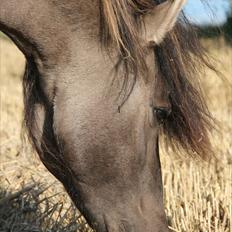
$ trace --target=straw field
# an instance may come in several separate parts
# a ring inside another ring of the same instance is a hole
[[[28,144],[23,141],[21,134],[22,110],[22,84],[21,80],[25,61],[22,55],[11,42],[4,38],[0,38],[0,232],[42,231],[46,232],[53,231],[88,231],[85,221],[74,208],[61,185],[43,166]],[[221,133],[212,133],[212,140],[219,160],[206,163],[189,159],[179,158],[164,151],[161,153],[166,211],[170,227],[173,231],[182,232],[227,232],[232,231],[232,141],[231,137],[232,123],[232,48],[222,43],[209,41],[204,43],[208,48],[211,55],[219,61],[214,63],[229,81],[224,81],[216,76],[213,72],[206,70],[202,78],[203,87],[208,100],[211,112],[220,121]]]

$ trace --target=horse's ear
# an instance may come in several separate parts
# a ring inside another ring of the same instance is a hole
[[[157,44],[159,44],[163,40],[165,36],[174,26],[180,13],[182,8],[186,2],[186,0],[166,0],[165,2],[158,5],[150,12],[144,16],[145,32],[145,38],[146,42],[153,42]]]

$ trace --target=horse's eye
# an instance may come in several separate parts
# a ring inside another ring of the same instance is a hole
[[[156,4],[157,2],[157,5],[161,4],[167,1],[168,0],[154,0],[155,2]]]
[[[154,115],[157,119],[160,124],[164,123],[164,121],[168,118],[171,113],[171,109],[166,107],[153,107],[153,113]]]

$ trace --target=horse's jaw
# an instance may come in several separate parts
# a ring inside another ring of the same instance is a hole
[[[96,190],[97,189],[86,188],[88,187],[82,189],[89,189],[87,194],[85,194],[85,203],[81,206],[83,207],[77,206],[83,209],[82,212],[86,218],[91,227],[97,231],[102,232],[144,232],[142,231],[151,232],[165,232],[169,231],[166,222],[166,218],[165,214],[163,210],[163,200],[160,193],[152,192],[151,189],[140,189],[136,188],[132,190],[128,189],[118,193],[119,195],[115,197],[115,190],[113,190],[113,186],[109,187],[106,187],[100,197]]]
[[[112,179],[112,177],[108,179],[103,184],[102,180],[97,182],[94,177],[91,183],[87,179],[80,177],[73,182],[75,186],[80,200],[76,199],[74,201],[81,212],[85,217],[92,228],[100,232],[169,232],[165,215],[163,201],[163,188],[162,184],[160,160],[159,159],[158,144],[156,149],[154,149],[152,158],[144,166],[140,173],[132,178],[124,179],[121,174],[121,178]],[[102,174],[104,176],[104,170]]]

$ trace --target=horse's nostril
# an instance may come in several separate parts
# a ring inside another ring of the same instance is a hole
[[[163,123],[169,116],[171,112],[171,109],[166,107],[153,107],[153,111],[154,115],[157,119],[159,123]]]

